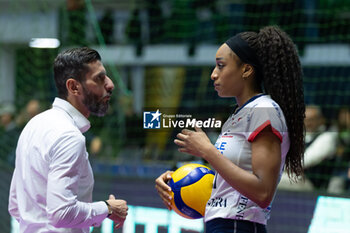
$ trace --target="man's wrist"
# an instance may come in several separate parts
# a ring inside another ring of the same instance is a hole
[[[107,217],[110,217],[112,215],[113,211],[109,203],[105,200],[104,201],[106,204],[108,208],[108,213]]]

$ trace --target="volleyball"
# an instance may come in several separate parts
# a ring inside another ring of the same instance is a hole
[[[209,167],[199,164],[190,163],[180,167],[172,174],[172,178],[169,182],[169,186],[171,187],[172,191],[171,193],[172,197],[171,202],[173,210],[178,214],[186,218],[191,219],[196,219],[204,217],[205,209],[206,205],[210,197],[212,189],[214,176],[214,173]]]

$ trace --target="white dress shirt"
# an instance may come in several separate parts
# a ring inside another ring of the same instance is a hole
[[[84,133],[90,128],[90,122],[68,102],[59,98],[55,98],[52,108],[32,118],[25,127],[20,135],[16,151],[16,165],[12,179],[9,198],[9,213],[16,218],[20,226],[20,232],[40,233],[47,232],[89,232],[89,226],[98,226],[106,218],[108,211],[106,204],[102,201],[92,203],[92,193],[94,182],[93,174],[86,149]]]

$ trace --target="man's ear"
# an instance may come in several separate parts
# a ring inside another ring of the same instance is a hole
[[[79,95],[80,93],[80,86],[81,84],[76,80],[71,78],[66,81],[66,86],[68,93],[69,93],[73,95]]]
[[[244,64],[243,67],[243,72],[242,76],[245,80],[246,79],[253,75],[254,71],[254,69],[252,65],[248,64]]]

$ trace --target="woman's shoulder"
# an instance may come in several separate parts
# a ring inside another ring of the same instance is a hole
[[[274,116],[280,118],[284,118],[284,115],[282,110],[277,102],[272,99],[269,95],[264,95],[252,102],[251,104],[251,108],[249,112],[253,115],[264,116],[270,116],[268,117]]]
[[[269,95],[263,95],[253,101],[248,105],[246,106],[249,108],[267,108],[280,109],[280,107],[277,102],[272,99]]]

